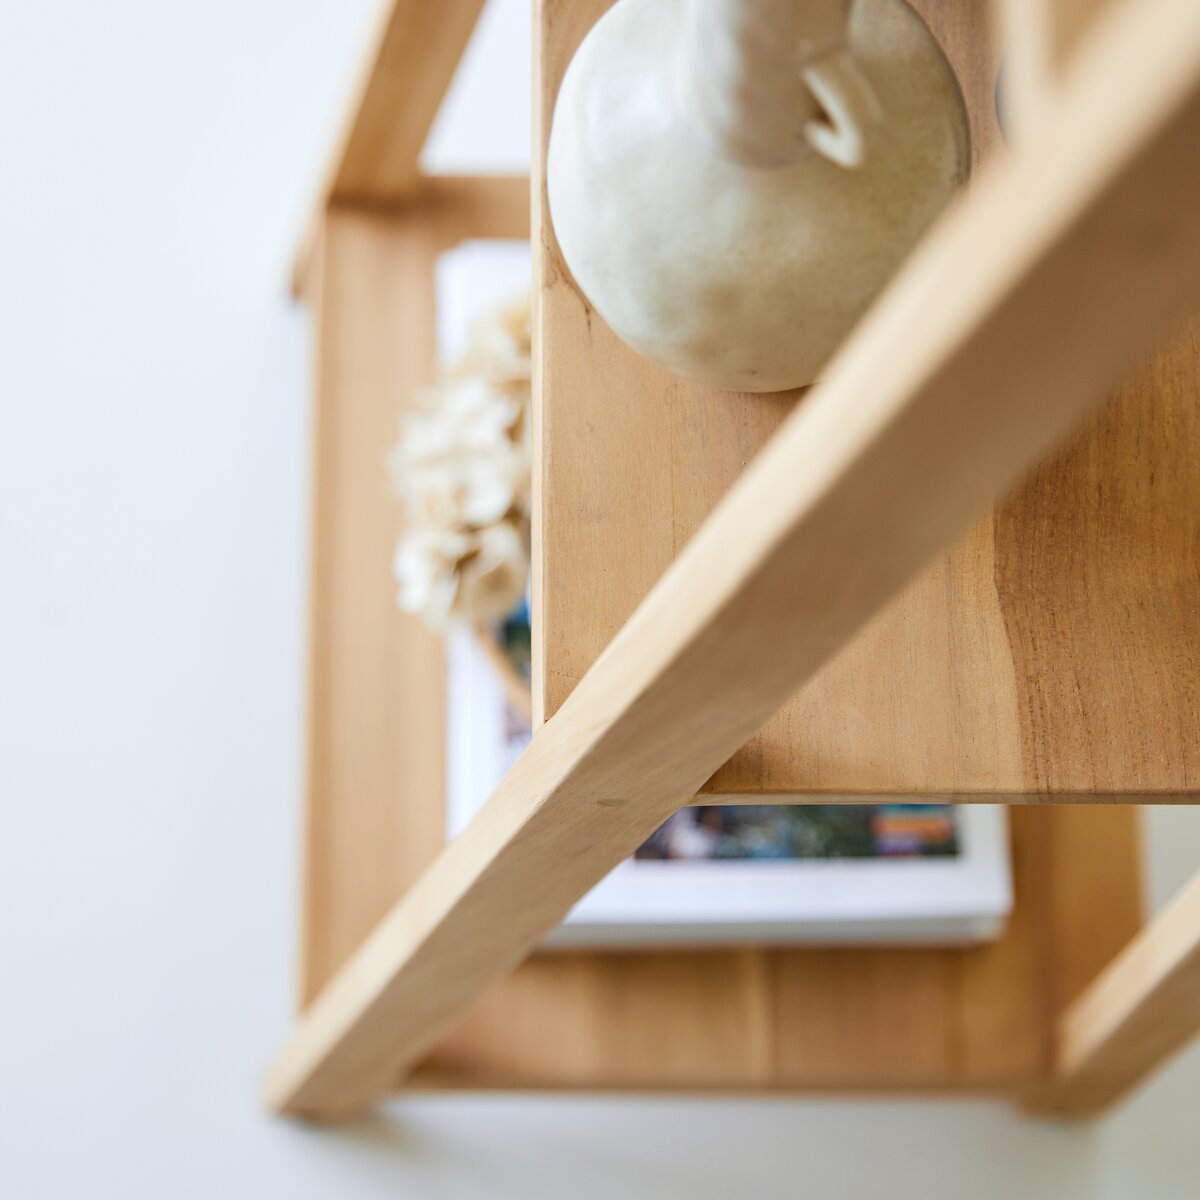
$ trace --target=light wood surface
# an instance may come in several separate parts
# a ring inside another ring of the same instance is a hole
[[[1016,908],[1000,940],[971,948],[826,949],[751,947],[729,950],[538,955],[488,991],[404,1085],[410,1088],[585,1088],[589,1090],[698,1090],[1019,1092],[1044,1079],[1050,1067],[1050,1006],[1092,977],[1139,928],[1136,811],[1115,805],[1101,810],[1025,808],[1012,813]],[[1075,884],[1091,902],[1075,904]]]
[[[1003,59],[1003,78],[1001,92],[1006,138],[1019,139],[1032,131],[1055,98],[1063,74],[1069,66],[1072,57],[1112,0],[993,0]]]
[[[301,1000],[306,1004],[436,854],[444,838],[440,805],[401,807],[396,800],[400,787],[437,798],[444,788],[444,673],[442,644],[420,621],[398,612],[390,569],[401,509],[390,494],[384,455],[398,435],[400,413],[414,390],[432,380],[435,341],[432,294],[436,241],[426,228],[374,216],[333,211],[326,222],[316,315],[316,406],[315,410],[307,831],[303,905]]]
[[[321,236],[324,214],[334,201],[393,205],[409,197],[420,183],[419,155],[482,9],[483,0],[380,0],[379,18],[364,56],[364,67],[351,96],[348,109],[295,260],[292,281],[293,292],[298,296],[305,290],[307,274]]]
[[[429,218],[434,220],[442,247],[448,247],[467,239],[497,239],[528,240],[531,232],[531,181],[527,175],[496,176],[490,175],[466,176],[433,175],[422,177],[415,194],[416,204],[398,211],[400,217]]]
[[[744,794],[782,799],[934,794],[1018,799],[1047,790],[1078,798],[1190,799],[1200,772],[1200,746],[1194,719],[1200,648],[1191,587],[1197,573],[1197,478],[1185,463],[1200,450],[1200,421],[1194,401],[1200,361],[1191,331],[1171,344],[1156,367],[1121,391],[1112,410],[1030,487],[977,524],[718,771],[706,789],[725,801]],[[535,714],[552,715],[721,497],[801,398],[712,392],[667,375],[620,344],[573,287],[547,225],[542,253],[540,429],[534,576]],[[992,68],[980,5],[926,0],[916,6],[927,16],[964,81],[980,159],[995,145]],[[549,5],[543,100],[548,109],[572,47],[605,3]],[[1114,494],[1093,486],[1101,463],[1120,469],[1122,500],[1114,528]],[[1042,702],[1045,685],[1065,697],[1078,679],[1089,687],[1065,709]],[[1158,719],[1141,719],[1151,694]],[[1163,471],[1155,456],[1165,448],[1172,468]]]
[[[936,232],[813,392],[740,479],[467,828],[436,860],[307,1009],[269,1079],[267,1098],[276,1108],[318,1116],[346,1112],[367,1103],[428,1051],[489,985],[509,971],[577,899],[693,793],[796,687],[812,677],[914,573],[1093,407],[1113,378],[1133,367],[1161,329],[1200,300],[1200,174],[1189,151],[1200,134],[1200,11],[1188,0],[1126,1],[1095,39],[1046,133],[989,178]]]
[[[1193,319],[1155,355],[1153,362],[1126,385],[1090,436],[1081,439],[1068,470],[1042,470],[1005,513],[1047,528],[1061,527],[1057,553],[1081,557],[1076,539],[1091,536],[1077,516],[1092,509],[1096,525],[1107,530],[1108,544],[1125,547],[1115,570],[1070,572],[1071,595],[1055,594],[1047,578],[1027,596],[1030,605],[1073,610],[1073,619],[1049,625],[1054,634],[1093,627],[1113,637],[1111,613],[1125,611],[1143,636],[1118,640],[1121,673],[1134,678],[1135,703],[1155,720],[1160,671],[1187,681],[1188,665],[1171,659],[1170,642],[1186,646],[1198,628],[1187,610],[1195,591],[1191,547],[1197,546],[1200,480],[1188,464],[1198,431],[1195,398],[1200,387],[1200,321]],[[1127,904],[1111,906],[1112,893],[1100,884],[1125,863],[1120,836],[1104,828],[1099,812],[1058,808],[1050,840],[1039,845],[1055,922],[1049,980],[1052,1011],[1059,1013],[1055,1051],[1058,1080],[1026,1092],[1023,1106],[1035,1113],[1088,1117],[1119,1100],[1200,1029],[1200,973],[1194,958],[1190,977],[1179,949],[1200,943],[1200,908],[1185,896],[1096,971],[1095,938]],[[1032,135],[1052,106],[1073,53],[1109,0],[999,0],[1005,69],[1003,92],[1007,137],[1017,142]],[[1105,731],[1096,729],[1095,710],[1082,704],[1103,648],[1096,644],[1092,655],[1073,655],[1093,671],[1069,689],[1058,678],[1042,709],[1055,723],[1053,742],[1062,756],[1075,755],[1081,763],[1103,752]],[[1178,599],[1159,604],[1153,590],[1135,584],[1161,570]],[[1134,666],[1138,646],[1167,651]],[[1159,488],[1169,477],[1181,491],[1177,498],[1166,497]],[[1023,638],[1028,670],[1036,665],[1036,648]],[[1165,636],[1145,638],[1146,624],[1159,625]],[[1063,834],[1070,838],[1073,852],[1061,854]],[[1134,589],[1139,604],[1127,604]]]
[[[433,380],[436,347],[433,272],[437,254],[468,237],[527,238],[529,229],[528,178],[441,178],[424,181],[416,202],[399,214],[338,205],[328,214],[314,286],[315,366],[307,819],[301,949],[300,1001],[306,1004],[436,855],[444,841],[444,669],[442,643],[421,622],[398,611],[390,566],[402,512],[390,489],[384,458],[398,436],[401,415],[417,389]],[[420,803],[404,805],[405,796],[421,797]]]
[[[407,196],[394,202],[341,201],[336,204],[341,212],[357,211],[382,216],[431,220],[440,228],[444,240],[468,236],[478,238],[525,239],[530,236],[530,179],[526,176],[467,176],[434,175],[421,177]],[[299,247],[293,270],[292,294],[315,302],[316,296],[310,293],[315,283],[316,271],[312,269],[321,250],[326,210],[320,207],[314,215]]]
[[[1060,1023],[1056,1064],[1059,1077],[1055,1085],[1033,1098],[1035,1108],[1065,1115],[1085,1116],[1102,1110],[1159,1067],[1200,1032],[1200,877],[1198,873],[1186,888],[1161,912],[1069,1007]]]

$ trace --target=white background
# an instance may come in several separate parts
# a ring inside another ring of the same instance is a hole
[[[284,294],[287,262],[373,16],[371,0],[25,0],[0,0],[0,1196],[15,1199],[190,1197],[686,1197],[775,1196],[1149,1200],[1200,1195],[1200,1049],[1175,1064],[1114,1118],[1083,1129],[1033,1123],[990,1103],[455,1098],[400,1101],[354,1128],[319,1132],[264,1118],[255,1098],[261,1068],[285,1036],[291,1006],[297,881],[307,467],[308,327]],[[495,0],[430,153],[436,167],[520,168],[528,159],[529,0]],[[1200,826],[1195,813],[1152,815],[1154,893],[1160,897],[1200,862]]]

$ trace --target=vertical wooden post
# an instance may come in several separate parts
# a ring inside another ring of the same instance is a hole
[[[400,219],[334,207],[325,220],[315,319],[316,359],[307,821],[300,999],[307,1004],[422,870],[443,843],[444,672],[441,641],[419,621],[396,610],[390,566],[401,515],[387,479],[385,453],[398,435],[400,414],[417,389],[431,381],[435,356],[434,265],[438,242],[436,227],[428,215]],[[424,805],[402,806],[396,800],[401,787],[429,798]]]

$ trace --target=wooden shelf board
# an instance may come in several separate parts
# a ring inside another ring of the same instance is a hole
[[[968,948],[760,948],[613,953],[547,953],[535,957],[487,994],[414,1075],[412,1088],[668,1091],[1019,1092],[1045,1080],[1052,1068],[1052,1015],[1136,933],[1140,919],[1137,815],[1131,808],[1029,809],[1013,812],[1017,905],[1008,930],[998,942]],[[1075,885],[1089,898],[1086,908],[1074,902]]]
[[[705,790],[723,799],[935,794],[1036,799],[1047,794],[1195,803],[1200,779],[1200,634],[1196,582],[1200,572],[1200,409],[1200,321],[1166,342],[1157,359],[1119,391],[1088,431],[1036,472],[890,605],[717,772]],[[534,589],[534,714],[552,715],[803,395],[749,395],[712,391],[670,376],[621,344],[575,288],[557,247],[539,185],[542,379],[534,421],[542,448],[536,486]],[[916,0],[965,86],[980,177],[999,148],[994,109],[995,68],[985,5],[951,0]],[[544,0],[541,30],[540,133],[543,156],[557,86],[575,46],[610,0]]]
[[[1148,923],[1071,1003],[1058,1023],[1055,1078],[1049,1086],[1036,1091],[1027,1101],[1031,1108],[1060,1115],[1089,1116],[1106,1109],[1181,1050],[1200,1032],[1200,876],[1198,872],[1176,897]]]

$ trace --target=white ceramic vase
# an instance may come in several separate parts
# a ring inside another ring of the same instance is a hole
[[[556,238],[575,280],[597,312],[630,346],[674,372],[727,390],[774,391],[813,383],[831,355],[966,178],[969,161],[968,125],[959,85],[935,40],[914,12],[898,0],[620,0],[589,33],[565,75],[554,114],[546,183]]]

